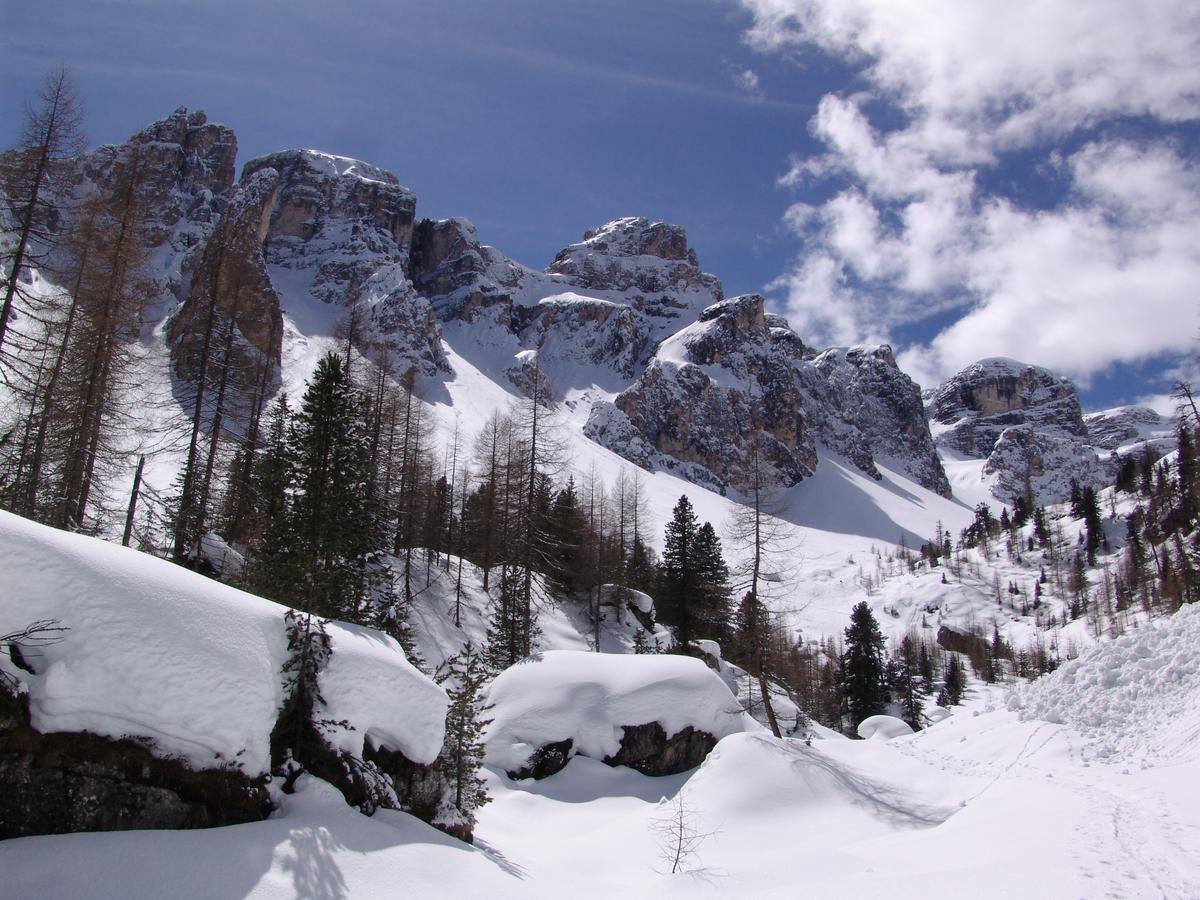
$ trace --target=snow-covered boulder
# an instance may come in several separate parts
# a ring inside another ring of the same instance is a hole
[[[96,539],[55,530],[0,511],[0,544],[4,553],[0,610],[0,634],[14,633],[37,621],[54,620],[64,629],[56,640],[15,655],[0,653],[0,675],[25,711],[0,728],[0,779],[37,780],[39,764],[7,746],[3,734],[16,727],[29,741],[84,732],[108,742],[128,741],[185,772],[219,771],[239,775],[241,787],[262,789],[271,765],[272,735],[285,700],[283,667],[288,655],[284,606],[242,592],[154,557]],[[446,693],[412,666],[395,640],[378,632],[333,622],[327,624],[332,654],[318,677],[324,704],[315,714],[334,724],[324,738],[334,750],[359,760],[374,750],[398,752],[416,766],[435,762],[443,741]],[[155,827],[135,821],[122,827]]]
[[[857,732],[860,738],[867,740],[889,740],[893,738],[914,734],[913,728],[909,724],[898,718],[887,715],[875,715],[864,719],[857,727]]]
[[[525,660],[501,673],[489,688],[492,721],[487,734],[487,764],[517,777],[544,777],[558,771],[575,753],[616,765],[629,765],[649,775],[673,774],[697,766],[720,738],[743,730],[741,709],[723,681],[698,659],[672,655],[633,656],[570,651],[550,651]]]

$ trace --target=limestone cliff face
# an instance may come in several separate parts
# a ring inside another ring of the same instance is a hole
[[[392,356],[428,375],[448,368],[430,303],[415,290],[409,278],[410,254],[415,218],[415,196],[391,174],[366,163],[312,150],[290,150],[252,160],[243,169],[243,184],[265,171],[274,170],[279,180],[263,245],[266,270],[277,292],[285,297],[286,310],[302,321],[304,329],[328,329],[353,308],[364,314],[359,326],[367,328],[359,339],[363,345],[384,344]]]
[[[242,388],[252,388],[266,365],[269,388],[278,382],[283,330],[281,302],[271,283],[260,248],[267,235],[271,212],[279,191],[280,177],[274,169],[265,169],[244,180],[237,188],[194,264],[186,300],[169,323],[168,332],[176,376],[189,381],[197,376],[206,331],[210,331],[210,322],[232,322],[235,330],[231,344],[235,379]]]
[[[234,181],[234,164],[238,145],[234,133],[226,126],[209,122],[204,113],[180,107],[171,115],[146,127],[123,143],[102,146],[76,159],[60,183],[65,195],[59,198],[64,209],[75,209],[84,198],[92,197],[115,202],[122,181],[132,173],[139,201],[139,224],[145,249],[155,262],[150,274],[159,300],[170,302],[150,309],[166,309],[183,297],[192,261],[219,218]]]
[[[986,359],[969,366],[935,390],[929,399],[929,411],[940,446],[969,457],[986,459],[984,474],[997,476],[993,493],[1006,503],[1029,493],[1037,503],[1059,502],[1068,496],[1071,478],[1084,485],[1103,486],[1109,475],[1091,446],[1074,384],[1048,370],[1007,359]]]
[[[1074,385],[1044,368],[1026,365],[1012,360],[995,358],[974,363],[939,387],[932,396],[929,410],[931,418],[941,425],[938,443],[968,456],[982,458],[990,454],[1001,433],[1010,426],[1028,423],[1043,432],[1082,439],[1088,435]]]
[[[819,446],[846,457],[871,476],[879,478],[874,459],[883,457],[932,490],[948,496],[949,487],[932,443],[916,385],[898,370],[889,348],[851,348],[814,355],[780,317],[767,315],[760,295],[746,295],[718,303],[704,311],[699,321],[663,342],[643,375],[612,402],[595,405],[584,431],[593,439],[640,465],[675,469],[688,478],[721,488],[746,486],[760,463],[771,480],[788,486],[815,472]]]

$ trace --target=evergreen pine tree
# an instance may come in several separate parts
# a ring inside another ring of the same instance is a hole
[[[364,565],[375,538],[369,494],[369,444],[361,400],[349,380],[342,359],[330,352],[320,361],[291,424],[288,445],[294,473],[293,526],[306,591],[311,597],[311,610],[325,616],[354,619],[359,616],[365,588]]]
[[[701,636],[722,641],[729,635],[732,615],[728,567],[724,559],[720,540],[711,524],[706,521],[697,532],[695,544],[695,566],[698,589],[696,597],[696,617],[697,631]]]
[[[944,669],[944,684],[936,699],[939,706],[946,706],[957,705],[961,700],[965,685],[965,672],[958,654],[951,653]]]
[[[468,832],[475,821],[475,811],[490,801],[483,779],[478,775],[483,764],[485,748],[481,734],[491,720],[483,717],[491,707],[484,702],[483,689],[488,677],[483,659],[468,643],[461,653],[450,659],[437,679],[446,689],[449,700],[446,721],[446,735],[440,759],[442,772],[446,779],[446,793],[439,816],[441,823]]]
[[[885,681],[886,673],[883,654],[884,641],[877,622],[866,602],[862,601],[852,609],[850,626],[845,629],[845,649],[842,655],[843,699],[845,713],[849,718],[849,727],[853,731],[859,723],[870,716],[884,713],[888,695]]]
[[[672,518],[665,528],[664,550],[658,577],[658,608],[661,621],[675,628],[678,643],[685,653],[694,636],[698,624],[694,606],[694,601],[699,582],[696,564],[696,545],[699,528],[691,503],[684,494],[674,508]]]
[[[921,677],[919,653],[916,643],[910,635],[906,635],[897,649],[893,662],[891,677],[892,692],[900,704],[903,718],[914,730],[921,730],[920,718],[924,707],[917,680]]]

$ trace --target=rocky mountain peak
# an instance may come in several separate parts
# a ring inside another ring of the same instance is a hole
[[[1031,421],[1035,424],[1051,427],[1082,437],[1087,433],[1075,387],[1070,381],[1044,368],[1004,358],[990,358],[972,364],[951,378],[937,389],[932,398],[931,415],[937,422],[949,425],[969,419],[971,427],[962,431],[958,449],[968,455],[985,457],[995,443],[994,429]]]
[[[694,251],[689,248],[685,230],[682,226],[656,221],[652,222],[644,217],[625,217],[610,222],[596,229],[590,229],[584,233],[581,244],[589,247],[592,252],[613,256],[652,256],[667,260],[684,260],[698,266]],[[558,255],[567,253],[573,248],[567,248]]]
[[[1089,443],[1078,397],[1073,383],[1049,370],[1006,358],[983,359],[958,373],[933,392],[928,406],[938,444],[964,456],[985,459],[984,474],[997,476],[993,492],[1006,503],[1029,493],[1036,502],[1053,502],[1066,498],[1071,478],[1082,484],[1102,484],[1108,479],[1103,466]]]
[[[209,123],[203,111],[188,112],[187,107],[179,107],[169,116],[150,125],[130,137],[128,144],[141,148],[144,158],[148,156],[151,167],[173,175],[181,189],[191,193],[206,191],[213,195],[222,195],[230,189],[234,182],[237,141],[233,131],[225,125]]]
[[[578,287],[595,290],[637,290],[645,294],[702,290],[712,299],[720,300],[723,296],[718,278],[700,271],[697,255],[688,245],[685,230],[680,226],[638,217],[627,217],[610,222],[597,229],[586,231],[583,240],[561,250],[547,269],[547,273],[570,276]]]
[[[346,238],[382,248],[379,243],[390,238],[388,251],[401,253],[406,261],[414,227],[416,198],[394,175],[368,163],[311,149],[295,149],[275,153],[249,161],[242,170],[244,179],[265,168],[274,168],[282,178],[280,198],[272,218],[271,239],[276,241],[292,238],[305,242],[343,236],[339,227],[343,222],[350,227]]]

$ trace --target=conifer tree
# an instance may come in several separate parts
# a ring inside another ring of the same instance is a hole
[[[844,707],[852,734],[859,723],[870,716],[884,713],[888,699],[883,637],[876,620],[867,603],[863,600],[852,609],[851,623],[845,630],[845,649],[842,656],[843,688]]]
[[[920,730],[921,726],[920,718],[923,710],[923,701],[920,695],[919,680],[921,678],[920,653],[911,635],[905,635],[895,653],[890,681],[892,692],[900,705],[903,719],[915,730]]]
[[[441,756],[441,769],[447,781],[447,796],[443,799],[442,819],[453,819],[446,824],[465,826],[467,831],[474,824],[476,811],[491,800],[479,772],[483,764],[485,748],[482,737],[483,730],[491,722],[484,716],[491,707],[485,703],[483,689],[487,679],[487,672],[482,658],[469,642],[461,652],[447,661],[446,666],[437,679],[446,689],[449,701],[446,719],[446,735]]]
[[[319,363],[291,424],[288,447],[294,469],[293,528],[306,588],[311,595],[313,611],[326,617],[357,618],[365,587],[362,568],[375,540],[368,488],[369,477],[369,443],[362,414],[362,401],[351,385],[341,358],[330,352]]]
[[[682,494],[673,510],[672,518],[665,528],[664,549],[658,577],[658,607],[661,620],[675,628],[678,644],[686,653],[698,624],[694,604],[698,586],[697,553],[696,545],[699,526],[690,500]]]
[[[966,674],[958,654],[950,653],[943,674],[944,682],[935,702],[944,707],[958,704],[961,700],[965,687]]]

